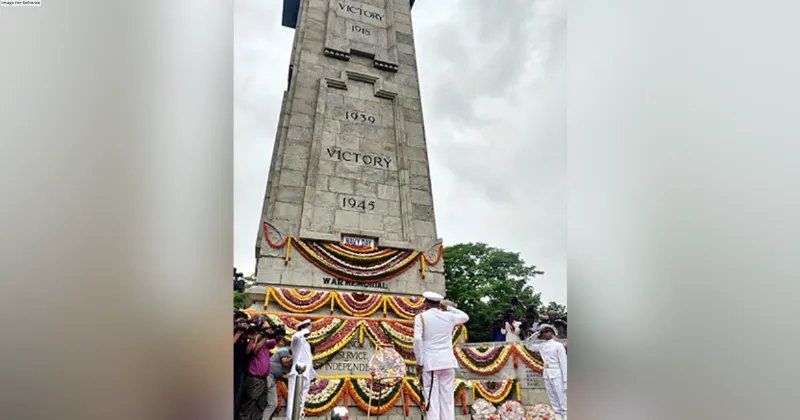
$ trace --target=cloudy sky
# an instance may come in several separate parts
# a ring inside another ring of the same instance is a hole
[[[553,300],[566,304],[566,203],[565,58],[566,0],[505,0],[492,7],[480,0],[417,0],[412,13],[438,231],[446,245],[465,242],[481,242],[520,253],[524,260],[546,272],[532,284],[546,302]],[[247,275],[254,271],[254,248],[282,94],[286,86],[289,58],[294,31],[280,25],[282,1],[272,0],[236,0],[235,5],[235,232],[234,265]]]

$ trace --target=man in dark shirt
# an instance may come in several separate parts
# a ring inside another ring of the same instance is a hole
[[[271,357],[270,375],[267,379],[267,404],[262,419],[268,420],[273,416],[277,406],[277,382],[287,374],[288,374],[293,362],[290,350],[286,344],[289,340],[284,337],[280,337],[276,339],[276,348],[275,352]]]

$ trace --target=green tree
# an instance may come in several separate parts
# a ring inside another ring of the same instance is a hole
[[[543,312],[549,313],[550,312],[555,312],[557,316],[562,316],[567,313],[567,307],[564,305],[559,304],[555,301],[551,301],[544,307]]]
[[[233,294],[233,305],[234,309],[244,309],[245,307],[245,297],[244,293],[242,293],[234,291]]]
[[[234,309],[245,309],[245,303],[246,301],[244,293],[240,293],[235,291],[233,293],[233,303]],[[243,277],[245,281],[245,290],[255,285],[255,273],[251,274],[251,275]]]
[[[542,305],[539,293],[535,293],[530,281],[534,276],[545,274],[534,266],[526,265],[519,254],[492,247],[482,243],[467,243],[446,247],[443,253],[446,283],[446,296],[471,316],[467,324],[470,342],[489,341],[489,324],[498,312],[503,312],[511,306],[512,297],[516,296],[525,305],[535,305],[538,309]],[[521,316],[521,308],[517,313]]]

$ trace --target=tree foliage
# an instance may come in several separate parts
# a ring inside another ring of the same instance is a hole
[[[558,316],[562,316],[566,314],[567,312],[567,307],[564,305],[559,304],[555,301],[551,301],[544,307],[543,311],[548,313],[550,312],[554,312]]]
[[[245,297],[244,293],[240,293],[235,291],[233,293],[233,305],[234,309],[244,309],[245,307]]]
[[[467,325],[471,342],[489,341],[489,324],[498,312],[502,312],[510,307],[512,297],[517,296],[523,304],[541,307],[540,293],[535,293],[530,281],[534,276],[544,274],[534,266],[525,264],[519,254],[492,247],[482,243],[467,243],[446,247],[443,254],[445,269],[447,298],[457,304],[459,308],[470,315],[470,320]]]

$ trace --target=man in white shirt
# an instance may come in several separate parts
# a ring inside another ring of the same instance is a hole
[[[505,322],[505,327],[502,331],[505,335],[506,342],[521,342],[521,332],[520,327],[522,322],[513,317],[509,322]]]
[[[542,324],[537,332],[528,339],[525,344],[529,350],[540,353],[544,365],[542,373],[550,404],[556,414],[556,419],[567,419],[567,399],[566,395],[567,387],[567,358],[565,346],[552,339],[555,333],[555,329],[552,325],[546,324]],[[538,337],[546,341],[539,343],[533,343]]]
[[[296,368],[298,363],[305,364],[306,368],[302,375],[304,376],[303,389],[301,395],[301,400],[298,406],[302,418],[305,403],[310,386],[311,381],[316,378],[317,374],[313,366],[311,347],[306,338],[310,333],[311,320],[305,320],[297,325],[298,331],[292,336],[291,345],[291,351],[293,358],[293,363],[288,378],[288,394],[286,412],[286,419],[291,420],[294,400],[294,389],[298,374]]]
[[[452,335],[453,329],[456,325],[468,322],[469,316],[465,313],[443,302],[443,296],[433,292],[426,292],[422,295],[425,299],[425,311],[415,316],[414,329],[414,353],[417,365],[417,376],[422,378],[426,412],[428,420],[451,420],[455,419],[454,388],[455,370],[457,363],[453,350]]]

